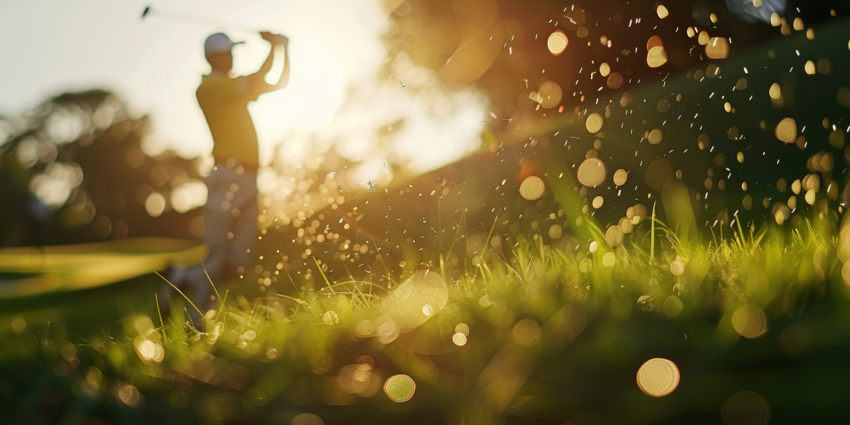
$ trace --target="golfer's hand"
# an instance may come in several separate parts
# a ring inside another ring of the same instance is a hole
[[[277,41],[278,45],[280,45],[287,48],[289,40],[288,37],[281,35],[277,35],[278,40]]]
[[[262,38],[277,46],[284,46],[284,47],[288,45],[288,38],[282,35],[278,35],[267,31],[260,32]]]

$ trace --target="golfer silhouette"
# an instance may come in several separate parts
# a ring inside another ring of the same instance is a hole
[[[224,33],[211,34],[207,39],[204,46],[206,59],[211,66],[211,72],[203,77],[196,94],[210,129],[214,143],[213,154],[215,166],[205,181],[208,188],[208,198],[204,213],[205,225],[205,241],[209,250],[204,266],[211,280],[216,283],[243,275],[249,263],[251,246],[257,237],[257,223],[258,213],[256,180],[258,164],[258,139],[253,122],[248,110],[248,103],[257,100],[259,95],[286,87],[289,79],[288,39],[284,36],[261,31],[262,38],[272,44],[268,57],[257,72],[246,76],[232,77],[232,47],[242,42],[234,42]],[[170,276],[170,281],[185,292],[206,311],[206,307],[213,305],[213,290],[201,266],[187,269],[177,269]],[[267,84],[264,79],[273,66],[275,50],[283,48],[284,64],[277,84]]]

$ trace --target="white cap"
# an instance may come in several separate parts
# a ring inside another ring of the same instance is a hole
[[[206,40],[204,46],[206,56],[209,56],[213,54],[220,53],[230,52],[234,44],[241,44],[245,42],[232,42],[227,35],[223,33],[216,33],[209,36]]]

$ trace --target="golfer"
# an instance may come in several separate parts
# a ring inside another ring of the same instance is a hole
[[[257,100],[259,95],[286,87],[289,80],[288,38],[263,31],[260,36],[272,44],[268,57],[258,71],[252,75],[233,77],[231,72],[233,60],[232,47],[242,42],[233,42],[227,35],[220,33],[209,35],[204,45],[206,59],[211,66],[211,73],[204,76],[196,94],[209,126],[214,143],[213,153],[215,166],[205,182],[208,188],[208,198],[205,210],[205,238],[209,251],[204,266],[214,284],[244,274],[249,262],[251,248],[257,237],[257,222],[258,214],[256,178],[258,163],[258,139],[253,122],[248,110],[248,103]],[[190,293],[189,297],[205,306],[213,305],[213,289],[200,266],[176,271],[170,276],[172,283]],[[283,47],[284,65],[277,84],[265,83],[266,74],[271,70],[277,47]]]

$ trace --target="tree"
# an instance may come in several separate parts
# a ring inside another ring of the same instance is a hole
[[[150,119],[146,116],[136,118],[129,116],[124,104],[114,95],[102,89],[84,92],[66,93],[50,98],[20,117],[0,117],[0,182],[0,245],[9,246],[72,243],[139,236],[199,237],[203,228],[200,213],[195,207],[203,204],[205,198],[199,158],[185,159],[168,150],[153,156],[144,153],[145,144],[150,134]]]

